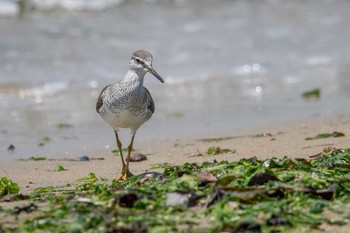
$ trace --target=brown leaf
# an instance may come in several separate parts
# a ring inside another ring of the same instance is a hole
[[[268,182],[269,181],[279,181],[277,177],[273,175],[266,173],[256,173],[250,180],[248,183],[248,186],[258,185],[262,185]]]
[[[119,199],[118,202],[119,206],[122,207],[131,208],[133,207],[135,203],[138,199],[137,195],[132,193],[128,193],[130,194],[126,194]]]
[[[289,226],[291,225],[289,221],[286,219],[285,218],[276,216],[272,216],[271,218],[267,220],[267,225],[269,226],[273,226],[280,225]]]
[[[292,191],[300,191],[306,194],[312,194],[320,197],[326,200],[331,200],[336,190],[337,184],[338,183],[335,183],[326,188],[321,190],[317,190],[313,188],[309,187],[296,187],[288,185],[284,185],[282,186],[285,190]]]
[[[325,189],[319,190],[316,191],[317,195],[318,195],[322,198],[326,200],[331,200],[336,190],[337,184],[335,183],[331,185]]]
[[[333,137],[343,137],[346,135],[342,132],[334,131],[332,134]]]
[[[198,178],[200,182],[205,184],[207,183],[216,182],[217,180],[217,178],[209,172],[206,170],[205,170],[201,171],[201,172],[197,174],[197,178]]]
[[[309,155],[308,157],[313,159],[314,158],[320,157],[319,156],[323,153],[321,152],[313,155]]]
[[[226,186],[232,182],[233,181],[239,178],[236,178],[238,177],[231,175],[227,175],[229,176],[225,176],[221,178],[219,178],[216,182],[216,186]]]

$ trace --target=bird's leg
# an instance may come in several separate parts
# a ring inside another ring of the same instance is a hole
[[[129,170],[130,155],[133,147],[133,143],[135,135],[133,135],[130,143],[128,147],[128,154],[127,158],[126,165],[123,170],[121,174],[115,181],[126,180],[128,178],[133,176],[133,175]]]
[[[123,156],[122,148],[122,144],[119,139],[117,131],[115,131],[116,140],[118,149],[119,149],[119,151],[122,163],[122,172],[125,170],[126,166]]]
[[[135,135],[134,133],[131,140],[131,141],[128,147],[128,153],[126,165],[122,156],[123,168],[122,172],[119,177],[115,179],[115,181],[126,180],[128,178],[133,176],[133,174],[129,171],[129,167],[130,155],[133,147],[133,143]],[[121,153],[121,148],[120,151]]]
[[[131,177],[132,176],[134,175],[129,171],[129,167],[130,157],[133,147],[133,145],[135,134],[133,134],[131,141],[128,147],[128,153],[126,166],[126,170],[127,176]]]

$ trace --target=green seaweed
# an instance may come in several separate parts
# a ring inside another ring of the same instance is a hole
[[[206,152],[206,155],[212,156],[215,155],[227,153],[231,152],[233,153],[235,152],[230,149],[226,148],[223,149],[219,147],[209,147]]]
[[[65,171],[66,169],[61,165],[57,165],[56,169],[54,170],[59,171]]]
[[[321,90],[319,88],[315,88],[310,90],[309,90],[302,93],[302,97],[306,99],[319,99],[321,96]]]
[[[26,159],[18,159],[21,161],[42,161],[47,159],[48,158],[44,157],[31,156],[30,158]]]
[[[207,138],[201,139],[198,141],[207,142],[218,142],[232,139],[235,137],[227,136],[225,137],[221,137]]]
[[[8,220],[1,225],[1,229],[6,232],[172,232],[303,232],[318,231],[323,224],[342,225],[349,220],[350,210],[343,207],[350,204],[350,149],[334,149],[321,152],[319,156],[312,160],[287,158],[260,160],[255,157],[232,162],[224,161],[217,162],[187,163],[177,166],[162,163],[157,168],[164,168],[163,173],[152,175],[142,175],[132,177],[123,182],[109,182],[93,173],[77,180],[76,184],[59,187],[42,188],[32,193],[27,205],[14,209],[1,209],[0,217],[6,216]],[[176,193],[187,201],[180,207],[167,205],[168,193]],[[216,178],[209,180],[199,178],[198,174],[208,174]],[[21,218],[17,217],[21,212]]]
[[[8,194],[17,194],[19,192],[19,188],[18,184],[14,182],[6,177],[1,177],[0,180],[0,197],[1,197]]]
[[[321,139],[333,137],[344,137],[345,135],[344,133],[336,131],[332,132],[334,133],[323,133],[317,134],[317,135],[313,137],[308,137],[304,139],[306,140],[310,140]]]
[[[167,168],[172,166],[172,164],[165,162],[166,163],[155,164],[151,166],[151,170],[152,169]]]

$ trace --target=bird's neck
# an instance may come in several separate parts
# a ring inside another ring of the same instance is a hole
[[[135,87],[139,87],[143,86],[143,83],[144,77],[146,73],[139,70],[134,70],[130,69],[125,76],[122,81],[122,83],[124,83],[130,85],[130,84]]]

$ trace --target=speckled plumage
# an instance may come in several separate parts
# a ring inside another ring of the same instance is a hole
[[[143,77],[138,76],[129,71],[124,79],[114,84],[109,85],[103,89],[98,99],[96,106],[97,111],[106,122],[112,126],[114,130],[118,130],[118,128],[129,128],[133,131],[135,131],[145,122],[150,119],[155,109],[153,100],[148,90],[143,85]],[[128,115],[130,117],[124,117]]]
[[[132,149],[134,137],[139,127],[145,122],[150,119],[155,110],[155,106],[149,91],[143,86],[144,78],[147,72],[149,72],[162,82],[164,82],[158,73],[153,69],[152,64],[153,57],[149,52],[142,50],[138,50],[132,54],[128,72],[122,80],[107,86],[101,91],[96,104],[96,110],[107,123],[113,127],[116,136],[117,144],[120,152],[123,165],[122,175],[117,179],[125,179],[131,175],[128,168],[128,162],[125,164],[122,154],[122,146],[117,133],[120,128],[130,128],[132,133],[132,139],[128,148],[128,159]]]

